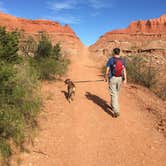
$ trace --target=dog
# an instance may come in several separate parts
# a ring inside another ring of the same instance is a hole
[[[69,103],[74,100],[75,93],[76,87],[74,83],[69,79],[67,79],[63,82],[67,85],[67,99],[69,102]]]

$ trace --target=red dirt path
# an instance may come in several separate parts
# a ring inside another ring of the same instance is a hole
[[[67,101],[62,91],[66,91],[66,88],[63,82],[57,82],[55,83],[44,83],[42,89],[44,105],[43,111],[39,118],[39,124],[41,129],[37,137],[34,142],[34,147],[31,146],[30,153],[23,153],[21,156],[22,161],[21,166],[144,166],[166,166],[166,148],[165,139],[162,134],[157,131],[153,126],[154,122],[152,117],[147,112],[143,111],[139,103],[130,91],[130,86],[122,86],[120,95],[121,115],[119,118],[115,119],[110,116],[105,110],[105,103],[109,104],[109,96],[107,83],[103,82],[96,82],[77,84],[76,97],[74,101],[70,105]],[[93,60],[89,58],[89,54],[86,47],[82,51],[82,56],[71,58],[71,66],[67,77],[71,78],[73,80],[92,80],[101,79],[100,75],[100,71]]]

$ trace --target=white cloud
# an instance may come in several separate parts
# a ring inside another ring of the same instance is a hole
[[[4,6],[3,2],[0,2],[0,11],[7,13],[8,11]]]
[[[111,5],[110,0],[86,0],[88,1],[80,0],[64,0],[58,1],[60,0],[56,1],[58,0],[51,2],[48,3],[50,9],[56,11],[65,10],[69,10],[74,9],[78,7],[81,7],[86,6],[97,10],[98,9],[104,8],[108,8],[112,6],[112,3]]]
[[[52,12],[53,13],[49,15],[51,16],[46,17],[46,18],[68,24],[77,24],[79,23],[81,19],[79,17],[79,12],[77,16],[73,16],[71,13],[76,11],[76,9],[84,8],[86,11],[86,8],[90,8],[92,9],[91,12],[93,13],[88,13],[91,15],[89,16],[95,17],[100,14],[100,9],[104,8],[108,8],[111,7],[110,2],[110,0],[74,0],[55,0],[47,2],[47,6]],[[68,11],[72,11],[71,12],[70,14],[66,14],[70,12]]]
[[[89,6],[90,6],[95,9],[107,8],[111,7],[110,2],[103,0],[104,1],[100,0],[88,0],[89,2]]]
[[[61,1],[49,2],[48,4],[50,9],[54,11],[58,11],[57,12],[61,10],[74,9],[76,7],[77,3],[75,0],[64,0],[66,1]]]
[[[78,24],[80,21],[80,19],[76,17],[69,15],[59,15],[55,16],[50,16],[46,18],[49,19],[60,22],[60,23],[69,24]]]

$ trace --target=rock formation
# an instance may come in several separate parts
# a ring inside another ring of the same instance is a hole
[[[36,37],[42,32],[46,32],[49,36],[53,43],[60,43],[63,49],[68,53],[73,54],[73,53],[77,54],[77,52],[82,45],[81,41],[80,40],[76,35],[72,29],[67,25],[63,26],[56,22],[45,20],[29,20],[21,18],[19,18],[0,12],[0,26],[5,26],[8,31],[10,31],[17,30],[22,32],[26,36],[31,36]]]
[[[136,21],[131,23],[126,29],[114,30],[106,33],[102,36],[100,38],[96,43],[91,46],[90,45],[90,50],[97,55],[101,56],[107,54],[109,54],[114,47],[119,47],[122,49],[127,50],[131,50],[143,48],[146,49],[146,46],[148,46],[148,50],[150,45],[152,45],[151,42],[153,42],[153,48],[153,49],[158,48],[162,49],[166,48],[165,42],[166,40],[166,14],[164,15],[163,15],[159,18],[155,19],[143,20]],[[156,44],[155,46],[154,44],[155,42]]]

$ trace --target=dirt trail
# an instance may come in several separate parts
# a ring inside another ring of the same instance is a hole
[[[83,83],[77,84],[76,95],[74,102],[70,104],[66,101],[64,93],[67,90],[62,81],[55,83],[44,83],[42,91],[44,98],[44,110],[40,116],[39,121],[40,127],[41,129],[38,136],[35,140],[30,154],[26,153],[23,153],[21,158],[23,159],[22,166],[143,166],[166,166],[166,147],[164,137],[154,129],[152,118],[147,113],[142,111],[137,102],[129,92],[128,87],[122,87],[120,95],[121,115],[119,118],[115,119],[107,112],[106,104],[109,104],[109,95],[107,85],[105,82],[99,82]],[[83,47],[82,54],[78,57],[71,57],[71,64],[68,76],[73,80],[92,80],[101,79],[100,75],[100,71],[89,57],[88,49]]]

